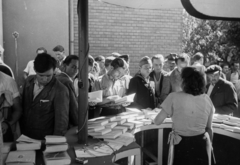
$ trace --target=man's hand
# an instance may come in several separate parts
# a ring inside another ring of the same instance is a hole
[[[130,102],[126,102],[121,105],[124,107],[126,107],[130,105],[132,103]]]
[[[93,106],[97,105],[97,102],[89,102],[90,107],[91,106]]]
[[[5,134],[7,132],[8,126],[5,122],[0,123],[2,124],[2,133]]]

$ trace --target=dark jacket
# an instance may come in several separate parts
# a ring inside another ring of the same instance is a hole
[[[135,93],[136,94],[134,98],[134,102],[129,106],[132,107],[140,109],[150,108],[154,109],[156,107],[155,100],[155,90],[153,86],[154,86],[154,82],[152,81],[150,81],[150,84],[147,84],[147,83],[144,79],[140,74],[136,74],[135,77],[134,77],[130,80],[129,87],[128,92],[127,90],[127,95]]]
[[[59,73],[61,74],[55,77],[64,85],[68,88],[69,94],[69,122],[71,126],[77,126],[78,124],[78,102],[74,87],[73,83],[69,78],[68,76],[63,73]]]
[[[31,76],[27,78],[27,79],[23,87],[23,94],[22,98],[23,106],[23,113],[20,122],[21,130],[23,134],[31,138],[43,140],[46,135],[64,135],[67,131],[69,120],[69,93],[67,88],[62,84],[54,77],[52,79],[36,97],[33,101],[33,95],[35,76]]]
[[[167,96],[167,94],[162,94],[163,87],[164,88],[168,88],[168,89],[170,88],[170,84],[165,82],[168,81],[165,79],[169,78],[167,76],[168,72],[167,72],[163,70],[162,70],[161,74],[159,87],[160,92],[160,96],[157,96],[157,92],[155,92],[155,97],[157,98],[158,102],[158,104],[160,104],[164,101]],[[156,72],[152,71],[149,76],[150,76],[150,81],[156,82],[154,80],[155,73]]]
[[[236,90],[233,84],[230,82],[221,78],[219,78],[219,80],[215,85],[211,93],[210,97],[216,110],[216,113],[223,114],[231,114],[238,109],[238,102]],[[208,84],[206,93],[207,92],[210,84]]]

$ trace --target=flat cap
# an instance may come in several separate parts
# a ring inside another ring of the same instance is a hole
[[[208,67],[205,72],[207,74],[214,74],[215,73],[223,71],[222,70],[220,66],[216,65],[212,65]]]

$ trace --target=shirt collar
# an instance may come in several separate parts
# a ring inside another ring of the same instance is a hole
[[[71,82],[73,82],[72,78],[67,74],[64,72],[60,72],[63,74],[67,76]]]
[[[34,84],[38,86],[40,88],[44,88],[44,85],[39,84],[39,83],[36,78],[34,81]]]

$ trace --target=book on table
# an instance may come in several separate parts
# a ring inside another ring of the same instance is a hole
[[[96,138],[103,139],[107,138],[110,139],[114,139],[118,137],[122,134],[122,130],[114,130],[104,135],[93,136]]]
[[[36,156],[36,152],[34,151],[11,151],[8,155],[6,162],[6,165],[34,165],[35,163]]]
[[[94,125],[93,126],[97,125],[95,126],[99,125],[97,126],[102,125],[103,126],[107,124],[108,122],[109,124],[109,120],[107,119],[99,119],[101,120],[92,121],[88,121],[88,125],[90,126]]]
[[[107,124],[104,126],[107,128],[113,129],[112,128],[116,127],[118,123],[116,122],[111,122]]]
[[[44,153],[48,153],[59,152],[67,151],[68,147],[68,144],[66,143],[59,143],[57,144],[46,144],[46,148],[44,152]]]
[[[59,152],[49,153],[45,153],[44,152],[43,157],[45,164],[46,165],[69,165],[71,163],[71,159],[67,152],[66,151],[64,152]]]
[[[22,135],[15,141],[17,141],[16,146],[17,150],[39,150],[41,147],[41,142],[40,140],[36,140],[28,137],[24,135]]]
[[[94,136],[103,135],[108,133],[111,132],[111,129],[105,129],[101,130],[93,132],[89,132],[89,135]]]
[[[116,119],[114,120],[113,121],[113,122],[117,122],[118,124],[122,124],[126,122],[128,120],[126,119]]]
[[[121,130],[123,134],[127,132],[126,131],[129,129],[127,127],[121,126],[117,126],[112,129],[114,130]]]
[[[127,122],[122,124],[118,125],[120,126],[123,126],[128,128],[129,129],[133,129],[134,128],[134,124],[133,123],[129,123]]]
[[[67,141],[66,137],[62,136],[51,135],[47,135],[46,137],[45,135],[46,143],[47,144],[55,144],[62,143],[66,143]]]
[[[88,127],[88,132],[94,132],[105,129],[105,126],[90,126],[92,127]],[[107,127],[106,126],[106,128],[107,128]]]
[[[130,144],[135,141],[135,139],[134,135],[133,135],[130,133],[126,133],[121,135],[115,139],[111,139],[105,138],[104,141],[116,143],[121,144],[125,146],[129,145]]]

